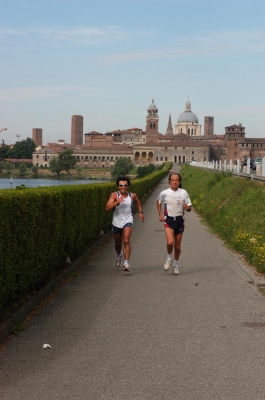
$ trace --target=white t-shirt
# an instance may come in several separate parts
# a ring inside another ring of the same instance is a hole
[[[188,194],[186,190],[181,188],[177,188],[179,189],[175,191],[169,188],[160,193],[157,199],[161,205],[162,202],[164,202],[164,215],[172,217],[182,216],[184,213],[183,205],[186,204],[190,206],[192,205],[191,201]]]

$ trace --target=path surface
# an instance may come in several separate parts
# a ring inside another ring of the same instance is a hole
[[[264,367],[265,363],[265,299],[254,283],[264,283],[238,256],[230,252],[202,223],[194,211],[186,215],[186,225],[183,241],[179,276],[173,275],[172,270],[165,272],[163,266],[166,256],[165,238],[162,224],[158,219],[155,200],[159,192],[169,186],[165,178],[158,186],[144,205],[145,221],[143,225],[136,214],[132,238],[131,272],[127,274],[115,266],[114,242],[112,238],[89,259],[79,275],[62,287],[46,306],[28,323],[27,329],[16,338],[6,344],[0,353],[0,400],[63,400],[82,399],[97,400],[101,399],[120,400],[209,400],[254,400],[265,399]],[[49,344],[52,349],[43,349],[43,344]]]

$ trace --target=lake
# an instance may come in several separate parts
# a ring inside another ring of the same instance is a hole
[[[37,188],[35,187],[53,186],[70,185],[91,184],[108,182],[110,181],[100,180],[68,180],[34,179],[19,179],[13,178],[12,181],[12,187],[11,184],[11,179],[9,178],[2,178],[4,179],[0,179],[0,189],[9,189],[13,187],[14,188],[23,184],[27,187],[32,187]]]

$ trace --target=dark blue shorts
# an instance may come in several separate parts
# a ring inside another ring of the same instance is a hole
[[[165,219],[164,226],[167,228],[173,229],[175,234],[182,234],[184,231],[184,221],[183,216],[179,216],[175,217],[165,216]]]
[[[133,225],[133,223],[128,223],[126,224],[125,224],[123,228],[119,228],[113,225],[112,226],[112,230],[114,234],[119,234],[121,235],[124,228],[127,227],[132,227]]]

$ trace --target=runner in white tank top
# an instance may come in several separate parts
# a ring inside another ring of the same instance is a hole
[[[117,267],[121,266],[123,257],[124,259],[123,270],[129,272],[130,268],[129,261],[131,250],[130,239],[133,223],[133,219],[132,206],[134,201],[138,207],[139,217],[143,223],[144,221],[144,215],[142,209],[142,205],[136,193],[127,192],[130,185],[130,179],[125,176],[117,178],[116,183],[119,191],[111,193],[110,197],[106,205],[106,210],[113,210],[112,229],[114,234],[115,248],[117,253],[116,264]],[[122,243],[123,245],[123,252],[122,249]]]

